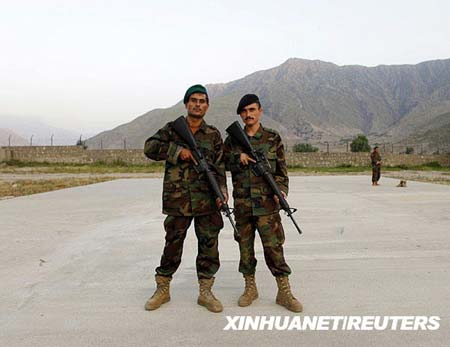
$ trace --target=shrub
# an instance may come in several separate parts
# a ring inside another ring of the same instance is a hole
[[[367,137],[363,135],[358,135],[352,142],[350,146],[352,152],[370,152],[370,148]]]
[[[80,139],[82,138],[79,138],[76,143],[76,146],[82,146],[83,149],[87,149],[88,147],[86,143],[87,142]]]
[[[406,154],[413,154],[414,152],[414,148],[412,147],[406,147],[405,155]]]
[[[318,150],[318,148],[311,145],[312,144],[304,143],[298,143],[293,146],[293,152],[317,152]]]

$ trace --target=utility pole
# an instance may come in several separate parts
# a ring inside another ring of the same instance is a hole
[[[32,140],[34,135],[31,135],[30,142],[30,146],[34,145],[32,144]]]
[[[53,140],[54,134],[52,134],[51,137],[51,146],[53,146]]]

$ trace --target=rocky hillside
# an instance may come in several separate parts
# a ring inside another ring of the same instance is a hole
[[[323,141],[336,141],[363,133],[379,141],[388,141],[397,142],[423,129],[424,125],[439,124],[433,120],[450,111],[450,59],[424,62],[416,65],[406,65],[367,67],[361,66],[340,66],[327,62],[298,59],[289,59],[280,66],[267,70],[256,72],[241,79],[224,84],[207,85],[210,94],[211,106],[206,118],[208,122],[215,125],[223,132],[227,125],[236,119],[235,109],[240,97],[247,93],[255,93],[259,95],[265,111],[263,124],[278,130],[288,139],[315,143]],[[184,106],[181,102],[166,109],[156,109],[112,130],[103,132],[87,141],[89,148],[100,148],[100,138],[104,148],[122,148],[125,137],[128,148],[142,148],[144,140],[167,122],[185,113]]]
[[[415,153],[421,153],[422,151],[426,153],[450,153],[450,112],[446,113],[433,118],[430,122],[422,124],[421,128],[417,130],[399,142],[402,145],[413,148]]]

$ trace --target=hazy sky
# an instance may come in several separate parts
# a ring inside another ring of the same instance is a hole
[[[262,1],[173,1],[131,0],[125,1],[65,0],[0,0],[0,123],[2,115],[27,116],[37,117],[52,125],[76,130],[110,128],[129,121],[154,108],[171,106],[180,100],[188,86],[198,83],[219,83],[234,80],[256,71],[279,65],[291,57],[329,61],[340,65],[357,64],[369,66],[384,64],[413,64],[427,60],[450,58],[450,1],[410,1],[323,1]]]

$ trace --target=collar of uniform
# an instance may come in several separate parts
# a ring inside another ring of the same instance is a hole
[[[209,128],[205,121],[202,118],[202,121],[200,125],[199,130],[203,132],[204,133],[208,133],[208,128]]]
[[[204,133],[207,133],[208,129],[208,127],[205,121],[203,120],[202,120],[199,130],[200,130]]]
[[[203,133],[208,134],[214,133],[214,127],[208,125],[203,119],[202,122],[200,126],[199,131],[200,129]]]
[[[253,136],[248,136],[251,137],[252,137],[258,140],[262,137],[263,133],[263,127],[261,123],[260,122],[260,126],[257,131]]]

